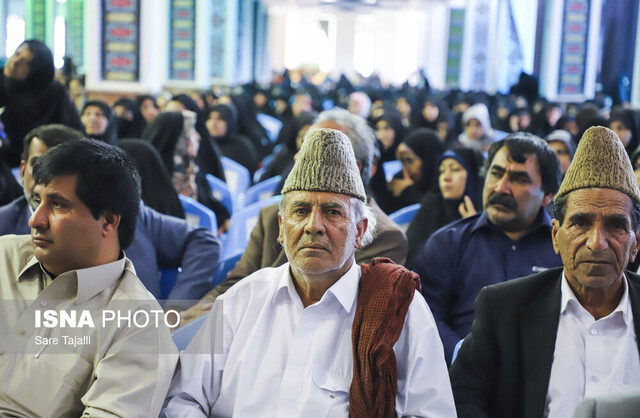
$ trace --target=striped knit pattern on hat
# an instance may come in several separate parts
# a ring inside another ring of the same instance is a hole
[[[307,133],[294,165],[284,184],[282,195],[292,191],[311,191],[337,193],[354,197],[366,203],[366,195],[352,146],[348,137],[340,131],[329,129],[314,129]]]
[[[574,190],[586,188],[605,188],[617,190],[628,195],[635,201],[640,203],[640,192],[633,168],[623,145],[616,133],[606,127],[597,126],[589,128],[585,133],[580,141],[572,161],[563,180],[555,199]]]

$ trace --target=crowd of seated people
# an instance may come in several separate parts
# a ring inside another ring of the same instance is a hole
[[[308,134],[318,129],[340,130],[350,144],[377,234],[353,253],[357,264],[368,264],[381,256],[418,273],[422,292],[444,348],[443,358],[450,365],[457,347],[471,331],[480,336],[462,345],[465,359],[454,373],[454,395],[460,416],[479,416],[474,402],[482,403],[489,416],[508,416],[520,406],[497,407],[500,397],[479,401],[460,379],[478,379],[478,369],[470,363],[489,345],[493,356],[503,348],[491,345],[492,324],[473,325],[479,308],[482,319],[492,318],[486,304],[489,297],[482,289],[563,266],[566,273],[569,258],[561,247],[566,221],[558,221],[558,190],[570,182],[574,188],[564,194],[591,188],[615,189],[635,202],[633,180],[629,185],[615,186],[616,181],[595,183],[576,178],[569,167],[582,138],[608,137],[609,133],[620,142],[626,171],[628,163],[640,179],[640,147],[638,112],[621,106],[605,106],[599,99],[578,104],[552,102],[536,95],[520,93],[517,84],[510,94],[431,89],[425,79],[416,86],[382,87],[371,79],[354,86],[346,77],[319,86],[286,72],[266,87],[256,83],[241,86],[213,86],[208,91],[121,97],[109,104],[83,90],[81,77],[68,81],[67,88],[53,79],[53,61],[38,41],[25,41],[0,75],[0,106],[7,110],[0,116],[4,132],[0,146],[0,235],[28,234],[33,230],[29,220],[39,206],[32,198],[35,187],[32,168],[47,151],[62,144],[90,138],[125,150],[140,176],[140,207],[130,247],[123,249],[141,282],[166,310],[180,310],[180,327],[212,311],[216,299],[264,267],[278,268],[289,261],[282,237],[284,203],[262,208],[247,241],[246,250],[221,284],[213,286],[213,278],[224,250],[224,236],[233,225],[233,211],[213,191],[208,175],[227,181],[223,161],[226,157],[246,168],[253,185],[277,176],[282,176],[273,194],[284,191]],[[218,221],[212,230],[192,225],[187,220],[180,195],[201,203]],[[559,393],[544,393],[543,408],[565,412],[587,394],[608,394],[608,390],[577,388],[583,394],[568,401]],[[419,207],[407,229],[393,223],[393,213],[416,203]],[[637,273],[640,259],[636,259],[633,244],[626,247],[633,255],[618,253],[617,264]],[[168,293],[161,289],[162,271],[167,269],[178,271],[176,281]],[[625,293],[637,307],[635,276],[628,280]],[[260,123],[264,116],[282,126],[276,136]],[[615,382],[617,385],[640,386],[640,377]],[[559,387],[558,369],[550,369],[552,389]],[[571,210],[576,200],[560,200],[560,210]],[[24,114],[26,99],[43,102]],[[618,248],[603,237],[600,252]],[[44,102],[59,103],[62,110],[51,112]],[[47,95],[33,97],[35,82]],[[488,298],[477,307],[478,294]],[[489,365],[503,364],[492,357]]]

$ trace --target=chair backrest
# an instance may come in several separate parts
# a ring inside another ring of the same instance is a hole
[[[251,184],[251,178],[249,170],[246,167],[227,157],[222,156],[221,159],[226,179],[226,183],[230,191],[234,194],[238,195],[244,194]]]
[[[217,219],[214,212],[200,203],[186,196],[180,194],[178,196],[184,210],[186,221],[193,225],[207,228],[213,232],[214,236],[218,235]]]
[[[257,202],[242,208],[234,212],[230,220],[228,232],[223,239],[223,249],[221,259],[223,260],[244,252],[249,241],[251,233],[257,222],[259,213],[263,207],[277,203],[282,199],[282,195],[277,195],[265,200]]]
[[[252,186],[246,191],[243,204],[245,207],[256,202],[264,200],[271,198],[274,194],[275,190],[280,182],[282,177],[278,175],[263,181]]]
[[[267,132],[269,139],[271,143],[275,143],[277,141],[279,133],[283,125],[282,121],[274,117],[267,114],[261,113],[257,113],[256,117],[258,121]]]
[[[219,261],[212,283],[213,287],[217,286],[224,281],[229,271],[231,271],[235,266],[240,259],[243,253],[239,253],[235,255],[228,258],[224,260]]]
[[[227,185],[224,181],[210,174],[206,174],[206,178],[212,191],[213,197],[222,203],[229,213],[230,215],[233,213],[234,207],[238,205],[233,195]]]
[[[385,176],[386,181],[389,182],[393,179],[394,175],[401,171],[402,169],[402,165],[401,161],[397,160],[393,160],[389,161],[383,162],[383,169]]]
[[[389,215],[389,218],[395,222],[400,228],[405,233],[415,214],[421,206],[420,202],[412,205],[407,206]]]
[[[189,344],[207,318],[207,315],[204,315],[179,328],[172,333],[172,338],[177,347],[180,351],[184,350]]]

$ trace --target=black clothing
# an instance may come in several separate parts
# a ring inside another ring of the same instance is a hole
[[[141,178],[142,186],[142,201],[148,206],[163,214],[170,215],[184,219],[186,215],[175,191],[169,175],[157,150],[146,140],[129,138],[118,141],[118,146],[125,150],[135,163]]]
[[[143,130],[146,126],[146,122],[143,117],[138,104],[134,100],[126,98],[121,98],[114,103],[113,107],[120,106],[124,106],[130,113],[131,117],[129,118],[117,117],[117,139],[128,138],[140,138]]]
[[[45,44],[37,40],[27,40],[22,45],[27,44],[34,55],[30,71],[25,80],[19,80],[9,79],[4,76],[4,68],[0,69],[0,107],[6,107],[0,118],[4,125],[10,146],[4,146],[0,148],[0,159],[4,160],[9,167],[18,166],[23,148],[23,140],[27,133],[38,126],[53,123],[60,123],[82,131],[82,125],[76,108],[63,85],[54,80],[54,71],[53,58],[50,50]]]
[[[217,143],[223,155],[237,162],[248,169],[252,178],[258,167],[259,161],[256,151],[251,141],[245,136],[238,133],[237,122],[233,108],[225,104],[220,104],[213,106],[209,111],[209,115],[213,112],[217,112],[220,118],[226,122],[227,126],[227,130],[225,135],[221,137],[212,137]]]

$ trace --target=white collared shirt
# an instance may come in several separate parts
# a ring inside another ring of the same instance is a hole
[[[561,307],[555,347],[545,408],[545,416],[552,418],[573,416],[576,407],[583,398],[613,393],[640,387],[640,361],[626,276],[623,281],[624,292],[619,304],[613,312],[605,317],[597,320],[579,303],[563,272],[561,288]]]
[[[216,300],[208,317],[195,338],[183,354],[169,393],[170,400],[163,413],[170,417],[339,417],[348,415],[349,393],[353,371],[352,342],[351,330],[357,303],[358,286],[361,272],[357,264],[327,290],[319,302],[304,308],[290,276],[289,262],[280,267],[262,269],[240,282]],[[409,308],[400,338],[394,347],[398,369],[398,390],[396,398],[396,413],[400,416],[456,417],[455,408],[442,346],[433,317],[420,293],[416,292]]]

